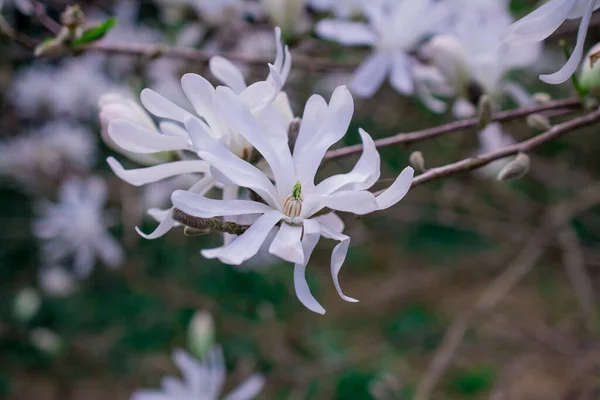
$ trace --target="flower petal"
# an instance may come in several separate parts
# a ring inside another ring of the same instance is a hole
[[[321,224],[327,225],[331,229],[339,233],[343,232],[345,225],[342,219],[338,215],[333,212],[313,218]]]
[[[201,251],[202,255],[207,258],[216,258],[225,264],[238,265],[255,255],[258,251],[273,227],[285,216],[275,209],[264,214],[243,234],[238,237],[230,244],[226,246],[214,249]]]
[[[327,103],[323,97],[315,94],[310,97],[306,104],[302,118],[299,133],[294,148],[294,156],[299,153],[303,152],[310,151],[308,147],[311,141],[318,131],[320,125],[325,117],[328,110],[328,106]]]
[[[89,276],[95,264],[94,251],[91,244],[82,244],[76,250],[74,259],[73,264],[74,271],[76,275],[82,278]]]
[[[193,115],[185,110],[151,89],[144,89],[140,95],[141,102],[148,111],[157,116],[163,118],[171,119],[176,121],[183,122],[188,117]]]
[[[411,61],[409,56],[403,53],[395,53],[392,59],[392,67],[390,77],[390,85],[401,94],[409,96],[414,92],[413,75],[411,69]]]
[[[190,173],[204,173],[209,171],[210,166],[206,161],[196,160],[171,162],[150,167],[130,170],[125,170],[119,162],[114,157],[108,157],[107,162],[113,171],[119,178],[132,185],[137,186],[141,186],[149,183],[159,181],[174,176]]]
[[[231,392],[222,399],[225,400],[251,400],[255,398],[262,389],[264,387],[265,381],[264,377],[257,375],[253,375]]]
[[[269,249],[270,253],[286,261],[293,263],[304,263],[304,257],[301,239],[303,230],[301,226],[294,226],[283,222]]]
[[[358,302],[358,300],[347,296],[342,292],[338,277],[340,271],[347,254],[350,242],[350,238],[348,236],[335,232],[324,225],[320,225],[321,231],[323,235],[329,238],[340,241],[340,242],[333,250],[331,258],[331,272],[335,287],[340,297],[344,300],[350,302]]]
[[[355,22],[340,20],[325,19],[320,21],[317,24],[315,28],[317,35],[323,38],[335,41],[346,46],[355,46],[372,45],[377,39],[375,33],[371,30],[367,24],[360,22]]]
[[[375,196],[370,192],[363,190],[360,191],[346,190],[327,195],[308,195],[305,199],[302,211],[302,216],[306,218],[326,207],[337,211],[348,212],[360,215],[367,214],[378,210],[378,205]]]
[[[216,130],[220,129],[221,123],[217,115],[216,115],[214,102],[215,98],[215,89],[206,79],[201,76],[196,74],[188,73],[181,78],[182,87],[185,93],[197,114],[206,120],[211,129]]]
[[[534,11],[509,27],[507,36],[505,40],[516,43],[525,41],[530,42],[541,41],[545,39],[549,36],[566,20],[577,1],[578,0],[551,0],[538,8]]]
[[[137,153],[146,154],[166,151],[189,149],[189,143],[184,137],[164,135],[148,129],[140,125],[125,119],[119,119],[111,122],[108,128],[108,133],[110,137],[117,145],[125,150]]]
[[[306,267],[314,249],[320,238],[320,227],[318,222],[314,220],[306,219],[304,221],[304,235],[302,242],[304,257],[303,263],[294,264],[294,286],[296,294],[301,303],[310,310],[319,314],[325,314],[325,310],[313,296],[307,283],[305,273]]]
[[[221,82],[233,90],[235,93],[240,94],[246,89],[247,85],[244,77],[241,71],[232,63],[228,60],[220,56],[213,56],[209,63],[209,67],[212,74]]]
[[[209,198],[183,190],[178,190],[173,193],[171,198],[173,205],[186,213],[199,218],[210,218],[222,216],[231,216],[249,214],[260,214],[268,212],[273,209],[265,204],[248,200],[218,200]]]
[[[351,91],[360,97],[367,98],[372,97],[382,85],[391,67],[392,59],[387,53],[376,51],[364,61],[353,74],[352,79],[349,85]]]
[[[414,174],[414,170],[410,167],[406,167],[390,187],[378,196],[376,198],[378,210],[384,210],[394,205],[402,199],[407,193],[411,186]]]
[[[122,262],[125,256],[123,248],[119,244],[113,237],[106,233],[97,236],[94,242],[94,246],[98,255],[98,256],[105,265],[111,267],[115,267],[119,266]]]
[[[156,239],[165,235],[169,231],[173,228],[176,222],[169,215],[162,220],[157,227],[152,233],[148,234],[143,233],[139,227],[135,227],[136,232],[145,239],[150,240]]]

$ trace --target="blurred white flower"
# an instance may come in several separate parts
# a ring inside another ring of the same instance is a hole
[[[500,123],[491,123],[478,133],[479,144],[479,148],[476,155],[479,155],[494,152],[511,145],[515,143],[515,140],[508,134],[504,132]],[[498,175],[514,158],[515,157],[509,157],[497,160],[483,167],[476,170],[476,175],[487,178],[496,179]]]
[[[20,290],[15,297],[13,301],[13,313],[16,319],[22,322],[28,322],[37,314],[41,306],[41,298],[37,290],[31,287],[27,287]]]
[[[378,181],[380,174],[380,158],[374,143],[367,133],[360,129],[364,151],[351,173],[329,177],[315,186],[315,175],[327,150],[345,135],[353,115],[354,107],[352,97],[346,87],[336,88],[328,105],[321,96],[313,95],[307,103],[293,153],[284,145],[272,139],[286,134],[271,133],[277,124],[270,126],[257,119],[231,88],[219,87],[216,91],[216,104],[231,126],[260,152],[270,167],[275,184],[260,170],[235,154],[216,139],[201,121],[193,117],[186,117],[184,122],[200,158],[210,163],[217,180],[249,189],[261,197],[264,202],[245,200],[214,200],[191,192],[177,191],[172,196],[174,206],[195,217],[206,218],[248,215],[261,215],[247,231],[225,246],[201,252],[205,257],[218,259],[225,264],[238,265],[255,255],[273,228],[280,223],[279,230],[268,251],[284,260],[295,264],[294,277],[296,293],[301,302],[312,311],[319,313],[326,312],[312,295],[305,279],[305,269],[313,250],[321,236],[339,241],[331,256],[331,272],[338,294],[346,301],[357,302],[342,292],[337,278],[348,249],[350,238],[342,233],[344,223],[332,212],[320,215],[325,209],[362,215],[391,207],[404,197],[411,185],[413,169],[408,166],[389,188],[377,196],[367,190]]]
[[[163,378],[160,390],[141,390],[134,393],[131,400],[218,400],[224,383],[226,372],[221,347],[214,347],[204,361],[199,361],[181,349],[173,352],[173,360],[183,375],[183,380],[172,376]],[[226,396],[222,397],[223,400],[252,400],[261,391],[264,385],[264,378],[259,375],[253,375]]]
[[[528,15],[513,24],[506,35],[506,40],[513,43],[529,43],[542,41],[550,36],[554,31],[560,27],[565,20],[582,18],[578,32],[576,45],[567,63],[556,73],[549,75],[541,75],[539,79],[550,84],[558,84],[564,82],[574,74],[580,64],[584,51],[585,41],[593,10],[600,8],[600,0],[550,0]]]
[[[349,86],[353,92],[362,97],[371,97],[381,86],[388,75],[391,86],[401,94],[410,95],[415,92],[411,58],[408,53],[413,50],[426,36],[443,31],[447,25],[447,8],[434,0],[401,0],[394,2],[378,0],[363,5],[363,9],[369,23],[329,19],[320,21],[316,27],[317,34],[324,38],[335,41],[347,46],[373,46],[374,51],[355,72]]]
[[[57,297],[62,297],[72,295],[77,289],[77,285],[75,281],[75,277],[62,266],[53,265],[51,266],[46,266],[42,267],[38,275],[38,282],[40,287],[44,294]]]
[[[245,10],[247,5],[245,1],[241,0],[156,0],[161,7],[162,16],[165,21],[170,24],[174,24],[182,20],[187,7],[194,10],[197,15],[204,23],[214,26],[238,19]]]
[[[34,328],[30,333],[30,340],[33,345],[39,350],[51,356],[55,356],[60,353],[64,346],[64,342],[60,336],[55,332],[49,329],[45,328]]]
[[[324,12],[324,11],[331,12],[337,17],[342,18],[349,18],[362,13],[362,5],[369,0],[308,0],[308,4],[317,11]]]
[[[40,128],[8,140],[0,141],[0,174],[12,177],[27,188],[34,188],[45,179],[56,180],[66,172],[84,172],[90,169],[95,163],[97,149],[95,136],[83,126],[60,120],[46,124]]]
[[[29,0],[0,0],[0,12],[5,10],[8,6],[13,6],[19,10],[22,14],[29,15],[33,12],[33,3]]]
[[[105,182],[100,177],[91,177],[86,180],[72,178],[65,181],[59,189],[59,203],[42,202],[38,205],[37,212],[39,216],[33,226],[33,232],[42,242],[42,256],[45,263],[51,264],[65,261],[72,257],[74,273],[80,277],[88,276],[94,267],[96,258],[100,259],[104,264],[110,267],[118,267],[124,258],[124,253],[119,243],[107,232],[107,228],[112,225],[108,217],[104,212],[107,190]]]
[[[295,35],[303,32],[309,27],[306,15],[305,14],[305,0],[261,0],[264,8],[273,26],[281,28],[284,36],[287,37]]]

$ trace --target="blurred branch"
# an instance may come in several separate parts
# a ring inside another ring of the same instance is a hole
[[[21,33],[14,30],[4,18],[0,14],[0,36],[4,36],[8,39],[13,41],[28,49],[33,50],[37,46],[37,42],[33,39]]]
[[[38,22],[55,35],[57,35],[61,30],[61,25],[55,21],[47,14],[45,5],[38,1],[32,1],[33,10],[32,13],[35,18]]]
[[[528,152],[546,143],[578,129],[595,124],[600,122],[600,109],[595,111],[561,124],[556,125],[546,132],[536,136],[528,140],[508,146],[496,151],[472,157],[447,165],[432,169],[418,176],[413,180],[412,187],[457,174],[463,172],[471,171],[482,167],[496,160],[517,154],[521,152]]]
[[[448,124],[408,133],[402,133],[374,141],[377,148],[399,145],[406,146],[418,142],[438,137],[447,134],[456,132],[477,126],[479,119],[473,118],[454,122]],[[545,104],[520,108],[515,110],[511,110],[497,113],[492,116],[492,121],[497,122],[504,122],[523,118],[529,115],[546,111],[555,110],[578,110],[582,108],[581,101],[577,98],[569,98],[567,99],[551,101]],[[357,145],[349,146],[327,152],[324,159],[329,160],[335,159],[362,152],[363,147],[361,143]]]
[[[443,340],[434,357],[418,385],[414,400],[424,400],[429,399],[439,381],[450,364],[464,336],[475,319],[488,314],[495,308],[513,287],[517,285],[532,268],[542,255],[555,230],[565,225],[578,214],[600,203],[600,184],[595,184],[582,191],[574,198],[550,209],[541,228],[532,236],[514,260],[483,292],[472,308],[460,314],[447,330]],[[600,110],[592,114],[600,114]]]

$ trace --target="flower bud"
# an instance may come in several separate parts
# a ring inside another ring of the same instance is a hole
[[[469,64],[469,59],[466,50],[460,41],[455,37],[451,35],[437,35],[430,40],[419,52],[419,56],[425,61],[436,67],[446,80],[456,91],[459,96],[465,95],[470,82],[472,79],[472,73]]]
[[[597,61],[600,57],[600,43],[599,43],[592,47],[584,59],[579,76],[580,87],[587,92],[597,89],[600,85],[600,62]]]
[[[34,347],[50,356],[55,356],[59,354],[63,348],[64,344],[63,340],[54,332],[46,328],[34,328],[30,333],[30,340]]]
[[[493,121],[493,109],[491,100],[488,95],[484,95],[480,97],[478,107],[478,123],[477,127],[478,131],[482,130]]]
[[[13,306],[13,313],[18,320],[22,322],[28,322],[37,314],[41,306],[41,299],[37,290],[30,287],[28,287],[21,290],[14,299]]]
[[[422,172],[426,171],[425,162],[423,154],[419,151],[415,151],[410,154],[409,161],[410,165],[416,170],[420,172]]]
[[[304,13],[304,0],[262,0],[263,7],[264,7],[272,24],[281,28],[283,36],[288,38],[302,32],[306,21]]]
[[[522,177],[527,174],[530,168],[530,158],[527,154],[523,153],[519,153],[517,157],[503,168],[497,176],[497,180],[502,181],[517,179]]]
[[[53,266],[44,268],[41,270],[38,277],[39,285],[43,292],[48,295],[59,297],[67,296],[75,292],[77,288],[73,275],[68,272],[63,268],[58,266]]]
[[[527,124],[532,130],[544,132],[550,130],[552,127],[547,117],[543,116],[539,114],[530,114],[526,119]]]
[[[201,359],[204,357],[213,344],[214,340],[214,323],[210,313],[203,311],[197,311],[191,319],[188,329],[189,350],[196,356]]]
[[[541,105],[549,103],[552,99],[551,95],[547,93],[543,92],[539,92],[532,95],[532,98],[536,103]]]

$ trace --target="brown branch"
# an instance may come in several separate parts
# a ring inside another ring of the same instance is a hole
[[[61,25],[58,23],[47,14],[45,5],[38,1],[32,1],[33,9],[33,13],[34,17],[38,20],[38,22],[55,35],[57,35],[61,30]]]
[[[190,215],[177,208],[173,208],[171,216],[175,221],[180,223],[190,229],[187,231],[192,235],[200,235],[212,233],[212,232],[227,233],[235,235],[242,235],[251,227],[247,225],[241,225],[231,222],[223,221],[217,218],[201,218]]]
[[[446,134],[459,132],[466,129],[475,127],[479,122],[478,118],[473,118],[454,122],[444,125],[425,129],[409,133],[402,133],[374,141],[377,148],[401,145],[406,146],[418,142],[438,137]],[[494,114],[492,120],[496,122],[505,122],[523,118],[529,115],[546,111],[562,109],[573,110],[578,110],[582,108],[579,98],[568,98],[570,99],[555,100],[542,105],[531,106],[518,109],[501,112]],[[363,146],[360,144],[328,151],[323,159],[330,160],[339,158],[362,152]]]
[[[412,187],[457,174],[463,172],[471,171],[482,167],[496,160],[517,154],[521,152],[528,152],[548,142],[558,138],[577,129],[592,125],[600,122],[600,109],[583,116],[576,118],[564,123],[556,125],[546,132],[530,139],[501,149],[496,151],[473,157],[440,167],[432,169],[418,176],[413,180]]]

